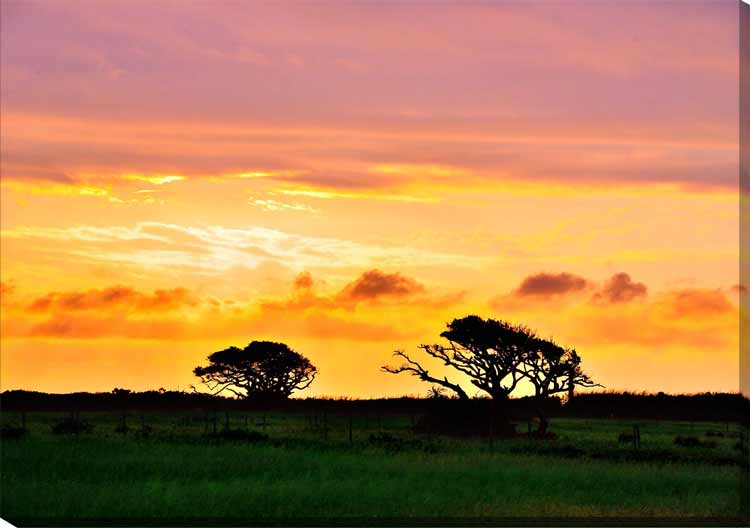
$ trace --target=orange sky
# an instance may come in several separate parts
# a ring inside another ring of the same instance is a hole
[[[91,9],[85,3],[6,1],[2,10],[1,264],[0,387],[53,391],[182,388],[196,382],[190,371],[212,351],[258,339],[282,340],[317,364],[321,374],[305,394],[363,396],[424,394],[428,387],[413,378],[378,372],[395,348],[413,352],[419,343],[435,342],[447,321],[471,313],[523,323],[581,353],[586,370],[607,388],[658,391],[738,390],[738,94],[737,7],[735,2],[692,2],[681,5],[613,2],[381,4],[365,3],[108,2]]]

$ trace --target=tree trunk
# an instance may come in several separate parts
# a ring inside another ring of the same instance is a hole
[[[508,405],[509,398],[507,393],[503,392],[499,392],[492,395],[492,400],[491,411],[495,433],[502,435],[506,435],[512,433],[512,428],[510,424],[510,419]]]

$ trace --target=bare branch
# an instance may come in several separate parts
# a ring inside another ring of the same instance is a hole
[[[402,351],[395,351],[393,355],[404,359],[406,362],[399,366],[390,366],[388,365],[381,367],[381,370],[388,373],[396,374],[404,372],[408,372],[424,381],[433,383],[450,389],[455,392],[460,399],[468,399],[468,396],[462,388],[458,384],[452,383],[445,377],[441,379],[431,376],[428,371]]]

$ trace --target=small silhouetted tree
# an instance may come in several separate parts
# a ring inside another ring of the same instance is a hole
[[[290,349],[286,344],[267,341],[253,341],[244,348],[232,347],[214,353],[208,356],[209,365],[195,367],[194,372],[214,395],[226,390],[243,399],[250,398],[261,400],[287,399],[293,391],[306,389],[313,381],[317,373],[316,367],[304,356]]]
[[[534,339],[525,354],[521,367],[522,374],[533,385],[537,402],[537,413],[540,421],[538,432],[542,436],[546,433],[549,422],[543,407],[547,398],[555,394],[566,392],[577,386],[590,388],[602,386],[593,382],[589,376],[582,371],[580,357],[574,349],[567,349],[558,345],[551,340],[541,339]]]

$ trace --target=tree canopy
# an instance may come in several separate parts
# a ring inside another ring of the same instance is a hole
[[[581,370],[581,360],[575,350],[564,349],[550,340],[539,338],[535,332],[525,326],[472,315],[449,322],[441,335],[449,344],[423,344],[418,347],[432,357],[466,375],[474,386],[494,399],[506,399],[524,379],[534,386],[535,395],[542,398],[568,390],[572,386],[592,387],[597,385]],[[394,355],[403,359],[403,364],[396,366],[383,365],[382,370],[391,373],[407,372],[423,380],[451,390],[461,399],[469,398],[467,393],[458,383],[434,376],[418,362],[402,351],[396,351]]]
[[[536,339],[533,347],[526,352],[522,367],[522,375],[531,382],[534,388],[535,396],[545,398],[554,394],[569,391],[576,386],[587,387],[601,386],[592,381],[590,377],[582,371],[580,357],[574,349],[566,349],[549,340]]]
[[[305,389],[314,381],[318,369],[304,356],[290,349],[286,344],[268,341],[253,341],[244,348],[232,347],[208,355],[208,365],[195,367],[194,372],[209,389],[212,393],[217,394],[226,390],[234,394],[239,398],[272,399],[287,399],[293,391]]]

